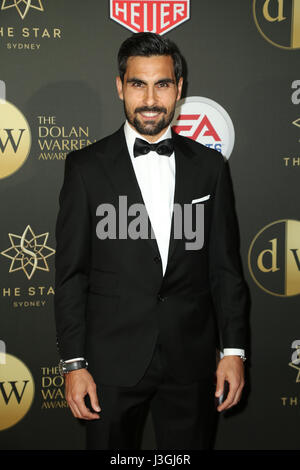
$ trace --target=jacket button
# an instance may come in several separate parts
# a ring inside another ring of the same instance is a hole
[[[159,295],[157,297],[158,301],[162,302],[166,300],[166,297],[161,296],[161,294],[157,294]]]
[[[161,259],[160,256],[155,256],[154,259],[155,262],[158,263],[162,260]]]

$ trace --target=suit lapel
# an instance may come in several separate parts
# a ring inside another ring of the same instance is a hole
[[[106,169],[108,178],[110,179],[115,191],[118,196],[125,195],[127,196],[127,208],[136,203],[143,204],[145,207],[148,219],[148,226],[152,229],[151,223],[135,173],[127,147],[123,126],[118,131],[111,136],[105,151],[104,155],[101,156],[101,161],[105,168]],[[148,237],[146,241],[152,248],[156,254],[159,253],[157,242],[155,236],[154,238]]]
[[[101,151],[101,161],[117,195],[127,195],[127,207],[136,203],[144,204],[144,202],[127,147],[123,126],[120,129],[107,139],[107,144],[104,150]],[[183,139],[172,130],[172,136],[174,141],[175,159],[175,180],[174,203],[179,204],[183,207],[183,203],[190,203],[192,192],[193,180],[195,173],[195,168],[193,158],[194,153],[190,149],[185,143]],[[167,272],[170,260],[174,253],[176,247],[179,240],[174,238],[174,209],[173,211],[171,225],[169,251],[168,255]],[[159,250],[156,238],[148,238],[145,240],[157,254]],[[152,228],[149,216],[147,211],[149,227]]]
[[[174,204],[180,205],[183,211],[183,204],[187,204],[191,202],[191,198],[194,178],[195,174],[195,167],[193,158],[194,154],[186,144],[182,138],[172,130],[172,135],[174,143],[175,159],[175,181]],[[179,240],[175,238],[174,229],[174,207],[173,210],[170,234],[169,254],[168,255],[167,272],[170,260],[174,253]]]

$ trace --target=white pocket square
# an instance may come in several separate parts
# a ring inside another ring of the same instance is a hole
[[[202,202],[208,200],[210,198],[210,194],[207,195],[197,199],[193,199],[192,201],[192,205],[193,203]]]

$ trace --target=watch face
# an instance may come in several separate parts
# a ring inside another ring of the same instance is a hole
[[[58,366],[59,368],[59,372],[61,376],[63,376],[65,371],[64,368],[63,362],[61,361]]]

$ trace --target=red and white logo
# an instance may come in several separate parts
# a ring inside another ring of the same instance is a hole
[[[189,97],[179,101],[177,105],[175,115],[172,124],[174,131],[181,135],[188,137],[207,146],[215,149],[221,152],[225,158],[229,158],[233,149],[235,137],[234,127],[231,118],[222,106],[210,99],[203,97]]]
[[[152,32],[162,35],[186,21],[190,18],[190,0],[131,0],[110,0],[110,18],[135,33],[142,32]]]

